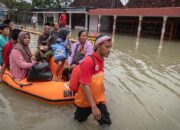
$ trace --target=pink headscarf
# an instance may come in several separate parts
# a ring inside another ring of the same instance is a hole
[[[31,63],[32,62],[31,58],[32,56],[29,46],[24,45],[23,41],[26,35],[29,35],[30,37],[30,34],[25,32],[20,32],[18,36],[18,43],[12,48],[19,50],[22,54],[23,57],[26,62]]]

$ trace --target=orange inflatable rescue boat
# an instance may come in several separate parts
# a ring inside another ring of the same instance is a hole
[[[57,81],[59,82],[52,80],[53,81],[41,82],[27,82],[27,80],[26,78],[18,82],[14,80],[9,71],[6,70],[3,76],[3,81],[9,85],[11,87],[17,90],[32,96],[36,97],[40,99],[42,99],[51,103],[62,103],[60,104],[74,103],[74,95],[73,93],[66,84],[68,83],[63,81]],[[57,66],[57,64],[55,63],[53,58],[51,58],[50,63],[50,67],[54,77],[55,74],[55,69]],[[59,78],[62,74],[62,68],[60,72]]]

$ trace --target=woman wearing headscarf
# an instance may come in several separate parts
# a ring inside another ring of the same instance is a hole
[[[30,34],[25,32],[21,32],[18,37],[18,42],[13,48],[10,55],[10,71],[12,75],[17,81],[21,80],[27,76],[27,74],[28,70],[32,67],[32,65],[36,62],[32,61],[32,55],[29,47],[30,39]]]
[[[70,31],[66,29],[62,29],[59,31],[59,35],[57,39],[55,44],[59,46],[58,44],[62,45],[61,46],[60,49],[63,45],[63,48],[65,48],[65,56],[66,54],[65,58],[56,58],[56,56],[54,55],[55,60],[58,65],[58,67],[56,69],[56,74],[55,79],[57,82],[58,78],[58,72],[59,74],[61,64],[64,63],[66,64],[66,60],[69,55],[71,48],[71,43],[69,39],[69,33]],[[57,48],[53,49],[54,44],[53,46],[52,44],[52,47],[54,54],[57,54],[59,52],[61,56],[62,51],[58,51],[60,50],[62,50]]]

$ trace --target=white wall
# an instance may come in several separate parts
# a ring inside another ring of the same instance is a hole
[[[59,22],[59,14],[57,13],[55,13],[55,21],[58,22]]]
[[[90,33],[92,31],[97,31],[98,21],[98,16],[96,16],[90,15],[89,25],[89,29]]]

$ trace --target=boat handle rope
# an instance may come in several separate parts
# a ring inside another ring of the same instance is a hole
[[[7,73],[3,73],[5,74],[9,76],[10,76],[11,79],[18,85],[20,86],[18,87],[22,87],[21,88],[25,86],[31,86],[32,84],[32,82],[25,84],[21,84],[16,81],[10,74]]]

